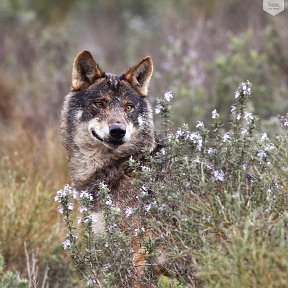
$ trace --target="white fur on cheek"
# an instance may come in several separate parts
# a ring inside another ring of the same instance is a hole
[[[82,110],[78,110],[76,114],[76,120],[80,120],[81,116],[82,116],[83,112]]]
[[[108,125],[104,122],[102,124],[96,117],[89,122],[88,128],[90,135],[91,133],[92,138],[95,138],[92,133],[92,130],[94,130],[100,138],[104,139],[108,137],[109,137],[109,129]],[[99,141],[98,139],[97,141]]]

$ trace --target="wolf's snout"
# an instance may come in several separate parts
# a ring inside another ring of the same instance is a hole
[[[123,138],[125,136],[126,132],[126,127],[122,124],[112,124],[109,128],[109,132],[110,136],[114,138],[115,139],[119,140]]]

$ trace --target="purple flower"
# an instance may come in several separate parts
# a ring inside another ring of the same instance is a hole
[[[58,207],[58,212],[61,214],[65,213],[64,212],[64,208],[61,206]]]
[[[240,96],[240,92],[237,90],[235,93],[235,99],[236,99]]]
[[[154,112],[155,110],[155,114],[160,114],[162,106],[160,105],[156,105]]]
[[[267,137],[267,133],[263,133],[261,137],[261,141],[269,140],[268,135]]]
[[[85,191],[81,191],[80,195],[79,195],[81,199],[85,200],[84,199],[91,201],[93,200],[93,196],[89,193]]]
[[[251,123],[251,122],[254,118],[252,114],[253,113],[247,112],[245,112],[244,117],[244,118],[247,122],[248,124]]]
[[[197,121],[196,128],[203,128],[204,126],[204,125],[203,121]]]
[[[73,210],[73,203],[69,202],[67,205],[67,209],[71,211]]]
[[[133,211],[134,210],[130,207],[126,207],[125,212],[125,216],[128,217],[132,215]]]
[[[210,154],[212,154],[214,151],[214,149],[210,147],[207,149],[207,153]]]
[[[84,206],[80,206],[79,209],[80,213],[87,212],[88,210],[88,208]]]
[[[164,98],[167,102],[170,102],[173,97],[173,95],[171,91],[167,91],[166,93],[165,91]]]
[[[71,241],[68,239],[67,239],[63,242],[63,246],[64,250],[65,250],[71,247]]]
[[[262,150],[258,152],[257,155],[260,159],[262,159],[266,157],[267,157],[267,153],[263,150]]]
[[[224,181],[224,172],[221,170],[215,170],[213,173],[214,178],[218,181],[222,181],[220,182]]]
[[[224,134],[223,137],[223,141],[224,143],[231,139],[229,133],[228,132]]]
[[[215,119],[219,117],[219,114],[218,114],[216,109],[215,108],[212,112],[212,119]]]

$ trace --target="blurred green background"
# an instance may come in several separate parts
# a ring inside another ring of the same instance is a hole
[[[151,55],[154,61],[155,69],[150,91],[152,101],[157,97],[161,97],[166,90],[173,90],[175,108],[174,117],[177,124],[184,122],[193,123],[197,120],[209,118],[211,109],[216,108],[224,114],[233,97],[233,92],[240,82],[248,79],[253,83],[254,89],[253,109],[267,120],[279,113],[287,112],[288,58],[287,46],[288,42],[288,23],[287,10],[273,17],[262,10],[262,1],[204,0],[158,0],[133,1],[65,0],[61,1],[51,0],[5,0],[0,2],[0,57],[1,61],[0,74],[1,91],[0,110],[1,117],[10,120],[14,118],[28,126],[41,130],[51,123],[57,122],[63,98],[69,90],[72,61],[78,52],[85,49],[90,50],[101,67],[108,72],[120,73],[146,55]]]
[[[45,275],[45,269],[49,267],[50,287],[73,287],[67,257],[60,246],[65,234],[57,214],[57,205],[52,201],[56,191],[69,181],[65,152],[59,143],[58,131],[59,117],[64,97],[70,90],[72,63],[77,53],[85,49],[90,50],[101,67],[106,72],[121,73],[147,55],[153,56],[154,74],[151,82],[150,97],[152,104],[168,90],[173,91],[173,118],[175,126],[185,122],[195,126],[196,120],[211,121],[211,111],[215,108],[225,118],[234,99],[234,92],[240,83],[248,79],[252,82],[253,95],[248,108],[260,115],[262,120],[261,125],[268,133],[277,131],[276,115],[288,113],[288,9],[273,17],[262,10],[262,1],[237,0],[125,0],[121,1],[111,0],[1,0],[0,5],[0,212],[0,251],[6,264],[5,269],[15,269],[27,275],[27,262],[24,251],[24,241],[29,254],[34,253],[38,259],[39,275]]]

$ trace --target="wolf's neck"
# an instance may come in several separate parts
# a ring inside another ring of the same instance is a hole
[[[117,186],[117,182],[121,182],[121,179],[126,177],[126,175],[128,172],[128,161],[129,157],[134,155],[124,153],[122,154],[117,153],[117,154],[112,153],[104,149],[87,151],[88,150],[82,151],[79,149],[73,153],[69,160],[70,164],[70,170],[72,179],[76,189],[81,190],[91,189],[91,188],[96,186],[101,180],[109,184],[109,186]]]

